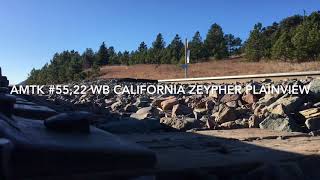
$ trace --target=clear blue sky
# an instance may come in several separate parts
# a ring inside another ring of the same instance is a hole
[[[248,38],[248,33],[255,23],[261,22],[265,25],[269,25],[273,22],[294,14],[302,14],[304,9],[309,13],[316,10],[320,10],[320,0],[268,0],[264,1],[252,0],[200,0],[196,1],[186,0],[83,0],[12,0],[8,1],[2,0],[0,7],[0,65],[4,74],[8,76],[11,83],[17,83],[25,79],[32,68],[39,68],[49,61],[55,52],[60,52],[64,50],[74,50],[82,52],[88,47],[97,50],[103,40],[108,46],[112,45],[118,50],[135,50],[141,41],[145,41],[149,47],[158,32],[162,32],[168,44],[177,32],[182,38],[191,38],[198,29],[204,39],[210,25],[216,22],[222,26],[225,33],[231,33],[244,39]]]

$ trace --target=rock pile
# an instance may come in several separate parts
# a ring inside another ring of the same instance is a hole
[[[90,110],[98,114],[102,114],[98,120],[94,122],[98,127],[109,130],[111,129],[122,132],[119,128],[123,128],[130,131],[128,127],[133,126],[140,131],[148,131],[173,129],[182,131],[208,129],[258,128],[285,131],[314,132],[320,130],[320,79],[307,78],[303,80],[284,80],[277,82],[268,80],[257,82],[236,83],[245,86],[252,83],[255,87],[273,84],[295,84],[310,85],[310,93],[294,95],[286,94],[256,94],[251,91],[245,91],[240,94],[219,94],[216,92],[210,92],[210,94],[196,95],[176,95],[164,94],[158,95],[138,94],[132,95],[128,94],[118,95],[111,93],[107,95],[95,95],[88,93],[84,95],[74,95],[70,96],[62,95],[50,95],[47,99],[59,104],[68,105],[81,110]],[[93,82],[83,82],[84,85],[99,84],[106,84],[112,87],[116,85],[128,85],[136,83],[113,80],[100,80]],[[146,84],[141,82],[137,83]]]

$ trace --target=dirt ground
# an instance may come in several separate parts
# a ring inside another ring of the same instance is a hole
[[[229,59],[223,60],[206,62],[202,63],[190,64],[189,69],[189,77],[205,77],[220,76],[237,75],[256,74],[271,73],[292,72],[311,71],[320,70],[320,62],[314,62],[294,63],[274,61],[254,62],[248,62],[241,59]],[[159,79],[184,78],[184,71],[181,66],[177,65],[165,64],[161,65],[145,64],[139,64],[141,65],[123,66],[118,65],[112,66],[105,66],[101,68],[101,77],[106,79],[113,78],[130,78],[153,79]]]

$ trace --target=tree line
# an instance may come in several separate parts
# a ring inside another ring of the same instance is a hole
[[[262,59],[270,59],[288,61],[294,62],[298,62],[314,60],[320,60],[320,11],[311,13],[309,16],[303,15],[305,16],[297,15],[291,16],[284,19],[278,23],[274,22],[271,26],[263,27],[261,23],[255,24],[253,29],[250,33],[248,40],[244,44],[244,50],[245,56],[248,60],[253,61],[258,61]]]

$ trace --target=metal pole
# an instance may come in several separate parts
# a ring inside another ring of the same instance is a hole
[[[186,37],[185,42],[185,78],[189,77],[188,76],[187,72],[188,70],[187,57],[188,45],[188,41]]]

